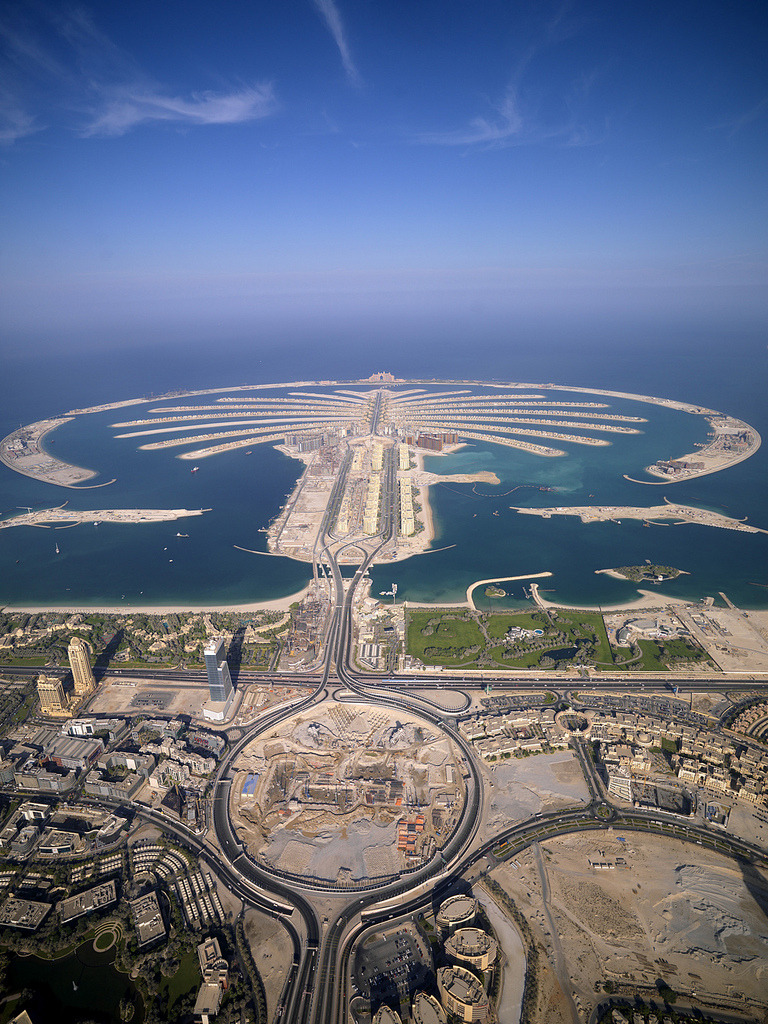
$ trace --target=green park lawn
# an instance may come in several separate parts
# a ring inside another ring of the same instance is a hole
[[[408,611],[407,652],[427,665],[458,667],[476,665],[482,654],[486,665],[488,656],[496,666],[509,669],[541,667],[542,659],[547,659],[545,667],[565,667],[583,662],[563,653],[587,645],[589,651],[584,663],[603,669],[623,669],[641,671],[668,671],[671,663],[707,661],[705,652],[681,639],[666,640],[660,643],[650,639],[639,639],[640,658],[636,650],[622,649],[613,650],[609,643],[602,615],[597,611],[552,608],[547,611],[479,613],[479,622],[468,610],[435,608]],[[514,651],[502,641],[512,625],[529,630],[542,629],[544,636],[517,640]]]
[[[485,648],[485,640],[476,620],[465,616],[463,612],[429,611],[410,611],[408,615],[407,640],[408,652],[426,664],[456,666],[476,662],[480,650]],[[480,648],[472,654],[468,652],[473,648]]]
[[[538,629],[546,629],[548,621],[542,613],[535,612],[531,613],[491,613],[483,617],[489,637],[500,640],[504,638],[508,630],[513,626],[531,630]]]
[[[181,958],[178,969],[175,974],[168,978],[163,985],[167,993],[165,1004],[170,1010],[179,999],[201,983],[201,977],[198,958],[196,949],[192,949]]]

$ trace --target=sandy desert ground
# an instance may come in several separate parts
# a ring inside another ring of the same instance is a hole
[[[720,1001],[734,1008],[743,1008],[745,1000],[764,1001],[768,985],[768,878],[760,872],[698,846],[670,840],[617,832],[565,837],[535,847],[495,870],[493,877],[506,889],[533,927],[536,938],[546,949],[539,987],[537,1020],[551,1022],[570,1020],[569,994],[573,996],[580,1020],[588,1020],[590,1009],[599,999],[595,982],[653,989],[661,978],[675,991],[694,995],[697,1002]],[[615,866],[600,871],[589,865],[597,859]],[[553,942],[551,924],[555,925],[557,937]]]

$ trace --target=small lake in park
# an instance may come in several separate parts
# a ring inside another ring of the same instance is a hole
[[[131,1024],[143,1024],[143,1002],[140,994],[128,976],[115,968],[116,945],[109,942],[109,933],[102,933],[82,944],[71,955],[54,960],[48,960],[33,956],[11,956],[6,979],[6,993],[13,993],[28,990],[35,994],[31,1001],[24,1000],[19,1007],[27,1009],[34,1020],[56,1021],[56,1024],[79,1024],[85,1018],[104,1024],[121,1024],[120,1005],[123,999],[131,1000],[135,1009]]]

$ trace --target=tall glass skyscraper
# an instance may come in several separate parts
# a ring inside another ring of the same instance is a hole
[[[233,691],[233,686],[225,654],[225,641],[223,637],[210,639],[204,649],[204,658],[206,666],[211,702],[227,702]]]

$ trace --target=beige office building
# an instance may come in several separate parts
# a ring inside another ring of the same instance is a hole
[[[436,917],[436,924],[442,931],[451,934],[459,928],[471,926],[474,922],[478,908],[477,900],[469,895],[459,894],[448,898],[442,903]]]
[[[438,983],[442,1004],[449,1014],[465,1022],[487,1022],[489,1013],[489,1001],[480,981],[472,972],[460,966],[441,968],[437,973]]]
[[[447,1019],[444,1011],[439,1002],[435,997],[419,991],[416,995],[412,1004],[411,1015],[413,1024],[446,1024]]]
[[[84,641],[78,637],[73,637],[69,643],[68,655],[74,681],[74,691],[76,696],[84,696],[92,692],[96,685],[90,662],[90,655],[88,647]]]
[[[402,1019],[399,1014],[386,1005],[382,1005],[373,1018],[372,1024],[402,1024]]]
[[[65,695],[62,683],[57,677],[41,675],[38,679],[37,688],[42,712],[46,714],[59,715],[68,714],[68,701]]]
[[[494,964],[497,956],[497,944],[495,940],[481,929],[470,927],[457,929],[445,942],[445,951],[451,959],[467,965],[477,970],[486,971]]]

